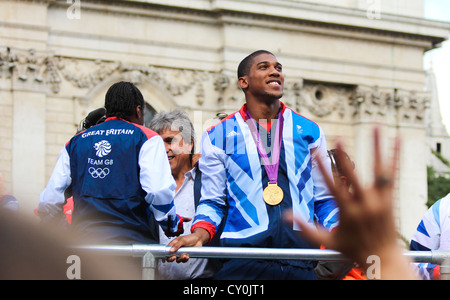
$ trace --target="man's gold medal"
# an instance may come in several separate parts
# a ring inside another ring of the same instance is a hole
[[[267,187],[264,189],[263,194],[263,198],[266,203],[270,205],[278,205],[283,199],[283,192],[281,188],[275,183],[273,184],[269,183]]]
[[[263,191],[263,198],[266,203],[273,206],[277,205],[283,201],[283,191],[277,184],[280,154],[282,142],[282,136],[284,120],[281,110],[278,113],[278,124],[272,125],[277,127],[275,134],[271,156],[269,157],[265,147],[262,143],[259,132],[256,126],[256,122],[246,109],[246,118],[249,120],[248,125],[251,133],[254,140],[263,165],[266,171],[269,182],[267,187]]]

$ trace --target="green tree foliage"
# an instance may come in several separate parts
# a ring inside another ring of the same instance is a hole
[[[442,176],[437,176],[435,171],[433,167],[427,166],[427,173],[428,195],[428,200],[426,204],[429,208],[438,200],[450,193],[450,178],[446,178]]]

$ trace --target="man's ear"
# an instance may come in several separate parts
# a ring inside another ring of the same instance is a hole
[[[135,109],[135,116],[136,122],[134,122],[140,125],[143,125],[144,123],[144,109],[141,105],[137,105]]]
[[[135,111],[136,115],[137,116],[138,116],[142,115],[143,111],[142,113],[142,107],[141,105],[137,105],[136,108],[136,113]]]
[[[241,88],[241,89],[245,90],[248,86],[248,83],[247,76],[243,76],[238,78],[238,83]]]

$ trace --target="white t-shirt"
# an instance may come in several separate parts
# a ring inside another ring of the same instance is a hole
[[[202,278],[211,278],[214,274],[212,269],[208,264],[208,259],[194,258],[190,258],[187,263],[165,262],[159,259],[158,266],[158,279],[179,280]],[[190,230],[193,219],[195,215],[194,187],[195,173],[196,169],[194,168],[185,174],[185,179],[179,190],[175,192],[174,199],[174,204],[178,215],[184,217],[191,218],[192,220],[183,224],[184,228],[184,233],[181,235],[186,235],[190,234]],[[159,227],[160,244],[166,245],[175,237],[167,237],[164,233],[161,227]]]

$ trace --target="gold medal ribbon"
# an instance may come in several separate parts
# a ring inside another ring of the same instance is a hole
[[[266,203],[270,205],[278,205],[283,199],[283,190],[277,185],[279,162],[282,138],[282,133],[284,120],[281,111],[279,112],[276,127],[275,136],[273,144],[273,149],[271,157],[272,162],[270,161],[264,145],[262,143],[260,135],[256,127],[256,122],[249,113],[247,109],[246,112],[247,124],[248,124],[254,140],[263,165],[269,178],[268,186],[263,190],[263,198]]]

